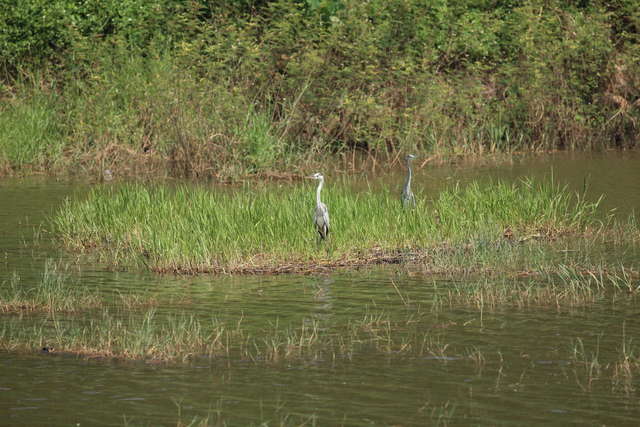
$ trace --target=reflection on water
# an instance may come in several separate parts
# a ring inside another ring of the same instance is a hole
[[[0,413],[6,425],[55,425],[86,424],[175,425],[180,421],[188,424],[194,417],[208,417],[211,424],[247,425],[265,422],[269,425],[314,423],[322,425],[511,424],[565,425],[570,424],[635,425],[640,414],[636,381],[613,380],[611,366],[620,359],[622,346],[640,333],[640,320],[634,299],[604,300],[590,307],[558,311],[551,309],[505,309],[485,313],[472,308],[432,311],[434,298],[449,285],[445,279],[423,275],[409,267],[379,268],[314,275],[187,277],[160,276],[142,272],[110,272],[98,265],[83,265],[73,273],[84,283],[107,293],[149,292],[184,303],[160,307],[160,312],[186,311],[200,317],[236,321],[241,318],[244,326],[258,330],[269,324],[296,325],[315,320],[323,330],[336,330],[367,313],[383,313],[391,319],[408,319],[420,312],[420,327],[440,339],[440,350],[417,356],[413,353],[358,352],[333,358],[266,364],[238,361],[197,362],[189,366],[164,366],[135,363],[78,360],[74,358],[38,354],[34,345],[34,355],[0,354]],[[604,153],[537,157],[498,167],[478,166],[470,169],[425,167],[416,174],[416,187],[425,195],[437,194],[442,185],[492,178],[513,179],[526,176],[547,177],[552,169],[556,181],[580,192],[586,180],[592,199],[606,193],[604,208],[628,213],[640,207],[640,156],[636,153]],[[0,282],[16,271],[27,281],[39,277],[46,258],[68,256],[58,251],[45,219],[68,194],[86,191],[86,187],[42,180],[0,180]],[[16,325],[17,318],[0,318],[4,325]],[[600,368],[599,373],[585,367],[595,361]],[[402,185],[400,173],[393,182]]]

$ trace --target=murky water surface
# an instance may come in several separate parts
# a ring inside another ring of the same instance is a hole
[[[505,309],[486,314],[472,308],[430,311],[435,295],[449,285],[446,280],[424,275],[408,266],[305,276],[195,277],[180,278],[137,272],[110,272],[98,265],[82,265],[77,274],[81,281],[106,293],[136,293],[151,290],[160,295],[175,295],[190,300],[189,306],[160,308],[233,321],[242,318],[245,325],[258,328],[266,324],[299,325],[306,319],[315,319],[322,328],[334,328],[361,317],[363,313],[384,313],[391,318],[406,319],[414,311],[427,312],[425,328],[438,331],[443,351],[416,356],[372,351],[334,358],[266,364],[234,360],[204,361],[185,366],[169,366],[89,360],[39,354],[35,345],[33,355],[0,354],[0,425],[176,425],[207,417],[210,424],[249,425],[419,425],[446,424],[515,425],[636,425],[640,415],[637,378],[616,379],[604,368],[620,360],[623,344],[636,339],[640,330],[640,311],[635,300],[620,298],[613,305],[610,299],[587,308],[557,311],[553,309]],[[554,180],[580,192],[586,184],[590,199],[605,194],[603,210],[615,209],[622,216],[640,208],[640,152],[535,157],[499,166],[424,168],[417,172],[416,187],[424,197],[458,181],[554,176]],[[58,250],[45,220],[67,196],[85,191],[90,185],[62,183],[44,179],[0,180],[0,283],[16,272],[25,280],[39,280],[46,259],[69,257]],[[590,361],[597,360],[604,373],[590,376],[587,364],[576,363],[575,348],[582,348]],[[393,185],[400,186],[402,175],[393,176]],[[0,322],[16,322],[15,317],[3,316]]]

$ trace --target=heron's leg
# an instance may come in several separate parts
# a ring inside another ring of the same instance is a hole
[[[333,253],[334,246],[333,243],[333,238],[332,240],[330,233],[329,235],[328,233],[326,241],[327,240],[325,245],[326,255],[329,256]]]

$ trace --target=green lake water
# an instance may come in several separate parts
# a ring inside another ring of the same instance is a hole
[[[617,382],[609,368],[620,359],[622,345],[634,345],[640,338],[640,307],[636,298],[619,294],[582,308],[500,308],[490,313],[471,308],[433,309],[433,303],[452,283],[452,279],[423,274],[419,265],[400,265],[308,275],[171,277],[142,272],[108,271],[104,266],[90,264],[60,250],[46,220],[67,196],[80,195],[94,184],[29,178],[0,180],[0,284],[17,272],[25,282],[38,281],[47,259],[68,259],[75,279],[108,295],[151,292],[167,300],[189,301],[189,305],[168,303],[157,308],[160,314],[186,312],[204,320],[214,318],[232,322],[241,319],[246,328],[259,330],[267,325],[295,326],[314,320],[320,328],[336,331],[366,313],[382,314],[390,319],[418,318],[415,328],[437,336],[442,349],[421,354],[367,350],[339,356],[275,362],[228,359],[200,360],[182,366],[81,359],[64,355],[40,354],[36,343],[32,354],[0,353],[0,425],[180,425],[207,418],[210,425],[635,425],[640,417],[640,379],[633,377]],[[520,159],[506,164],[423,168],[417,171],[413,191],[427,198],[444,186],[488,179],[549,178],[581,193],[585,187],[592,201],[605,194],[601,209],[623,217],[640,209],[640,152],[614,152],[590,154],[563,154]],[[618,253],[597,254],[639,270],[637,246]],[[41,316],[0,315],[4,328],[49,321]],[[589,377],[587,366],[576,359],[574,350],[581,347],[590,357],[596,354],[602,373]],[[376,185],[402,186],[401,173],[382,180],[367,176]]]

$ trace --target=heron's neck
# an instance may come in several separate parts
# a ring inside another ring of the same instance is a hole
[[[321,200],[320,196],[321,190],[323,186],[324,180],[320,178],[319,183],[317,188],[316,197],[317,201],[317,205],[319,205],[321,204]]]
[[[407,161],[408,173],[406,179],[405,185],[405,189],[408,189],[411,183],[412,175],[412,170],[410,162],[411,161]]]

